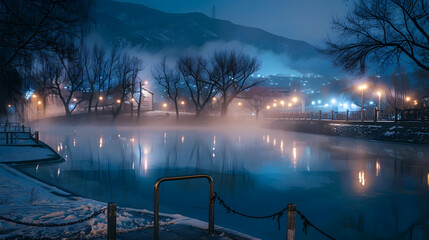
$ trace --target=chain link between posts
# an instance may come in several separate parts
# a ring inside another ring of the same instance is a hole
[[[61,223],[57,224],[53,223],[54,224],[48,223],[34,223],[24,222],[17,220],[12,219],[4,217],[5,216],[0,216],[0,220],[5,220],[3,221],[11,222],[17,224],[29,226],[40,227],[56,227],[67,226],[76,224],[84,222],[96,217],[102,213],[106,212],[104,211],[108,208],[104,207],[103,208],[87,217],[82,219],[66,223]]]
[[[225,203],[225,201],[218,196],[216,192],[214,195],[214,197],[218,200],[220,205],[221,205],[226,209],[228,214],[231,213],[245,217],[249,218],[258,219],[266,219],[271,218],[274,220],[276,219],[278,224],[278,228],[280,231],[280,219],[287,210],[287,207],[283,209],[278,212],[274,213],[270,215],[262,216],[253,216],[239,212],[233,209]]]
[[[279,231],[280,229],[280,219],[287,210],[287,207],[277,212],[270,215],[262,216],[254,216],[242,213],[235,210],[228,206],[223,199],[218,196],[216,192],[215,191],[213,198],[218,200],[220,205],[224,207],[227,211],[228,214],[231,213],[245,217],[249,218],[258,219],[265,219],[272,218],[273,220],[277,220],[278,226]],[[303,221],[303,232],[304,232],[306,236],[308,231],[308,226],[312,227],[320,233],[332,240],[336,240],[334,238],[317,227],[313,224],[298,210],[296,210],[296,211]]]

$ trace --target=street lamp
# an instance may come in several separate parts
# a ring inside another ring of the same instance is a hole
[[[361,121],[364,122],[364,90],[367,89],[367,85],[366,84],[362,84],[364,85],[361,85],[357,88],[360,88],[358,89],[362,91],[362,95],[361,108]]]
[[[380,120],[379,117],[379,112],[381,109],[381,93],[382,95],[381,91],[377,91],[378,99],[379,97],[378,108],[377,115],[377,119]]]
[[[292,100],[295,104],[298,100],[298,98],[297,97],[293,97]]]
[[[238,102],[238,106],[242,106],[242,103],[240,102]]]
[[[185,101],[181,101],[181,105],[185,105]]]

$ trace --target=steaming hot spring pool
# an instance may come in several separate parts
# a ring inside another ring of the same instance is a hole
[[[120,206],[153,210],[153,185],[159,177],[207,173],[213,177],[215,190],[232,208],[253,215],[267,215],[282,209],[289,203],[296,203],[297,209],[307,216],[311,222],[337,239],[396,239],[408,239],[412,230],[413,239],[429,239],[429,147],[423,146],[391,143],[270,130],[253,127],[140,127],[53,127],[40,129],[42,140],[60,153],[67,161],[52,164],[16,166],[21,170],[39,179],[81,196],[105,202],[115,202]],[[162,183],[160,189],[160,211],[164,213],[176,213],[207,221],[207,201],[208,185],[205,179]],[[271,219],[263,220],[249,219],[229,214],[216,201],[215,206],[215,224],[264,239],[286,239],[286,216],[281,219],[281,229],[277,230],[277,222]],[[325,239],[310,226],[306,237],[302,231],[302,221],[296,216],[297,239]]]

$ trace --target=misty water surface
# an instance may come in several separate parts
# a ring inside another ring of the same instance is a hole
[[[200,127],[107,128],[99,127],[57,127],[41,130],[41,138],[66,158],[65,162],[46,165],[17,167],[42,180],[79,195],[105,202],[116,202],[121,206],[153,210],[153,185],[159,177],[205,173],[213,177],[216,192],[234,209],[253,215],[267,215],[282,209],[289,203],[296,203],[298,209],[306,215],[310,221],[338,239],[409,239],[412,230],[413,239],[428,239],[429,226],[429,148],[425,146],[389,143],[270,130],[257,128],[225,127],[204,128]],[[162,183],[160,194],[160,211],[167,213],[176,213],[207,221],[207,201],[208,185],[206,180],[187,181]],[[264,239],[286,239],[286,218],[282,217],[280,231],[276,220],[255,220],[229,214],[216,202],[215,207],[215,224],[230,228]],[[322,235],[309,228],[307,238],[303,235],[301,219],[297,217],[297,239],[324,239]]]

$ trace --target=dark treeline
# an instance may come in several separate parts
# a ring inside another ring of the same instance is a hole
[[[128,107],[132,114],[136,103],[139,117],[142,103],[142,80],[138,77],[143,68],[143,60],[131,54],[130,49],[119,47],[108,48],[87,38],[90,34],[95,23],[91,17],[95,9],[94,1],[62,0],[18,1],[0,1],[1,20],[0,53],[0,116],[7,116],[12,108],[18,117],[25,120],[26,108],[32,107],[29,91],[37,100],[36,109],[42,108],[45,113],[50,99],[61,106],[65,115],[69,116],[77,109],[84,110],[89,113],[96,111],[101,105],[110,111],[114,121],[122,110]],[[179,115],[179,100],[188,99],[194,106],[196,117],[205,114],[214,97],[218,98],[217,102],[222,116],[225,116],[232,100],[248,89],[260,83],[260,80],[249,81],[249,77],[260,68],[260,60],[238,51],[217,51],[207,57],[192,55],[180,57],[173,66],[168,66],[165,59],[158,65],[152,69],[152,76],[175,105],[177,119]]]
[[[36,59],[40,59],[47,55],[56,54],[67,68],[68,76],[73,78],[78,66],[71,64],[67,64],[66,58],[72,58],[75,50],[69,43],[76,41],[83,35],[91,29],[91,13],[94,7],[94,1],[76,0],[49,0],[27,1],[4,0],[0,2],[0,105],[0,116],[7,115],[9,106],[13,106],[18,110],[18,114],[22,115],[25,104],[24,94],[34,83],[31,79],[31,70]]]
[[[179,102],[185,99],[190,101],[194,107],[197,118],[202,114],[207,113],[207,106],[212,106],[216,100],[219,105],[221,116],[226,116],[230,104],[234,98],[248,96],[242,93],[264,81],[260,79],[251,81],[248,78],[260,68],[261,62],[256,58],[235,50],[217,51],[206,57],[199,55],[192,55],[179,58],[173,66],[167,66],[165,57],[159,65],[152,68],[152,75],[159,85],[163,87],[165,93],[175,106],[176,118],[179,119]]]

